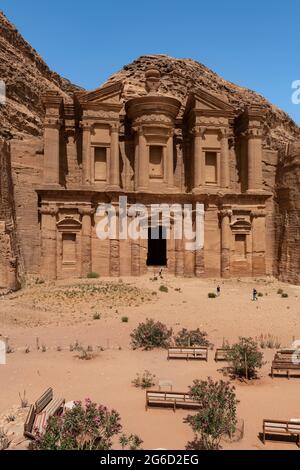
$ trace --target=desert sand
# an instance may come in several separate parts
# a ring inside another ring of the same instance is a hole
[[[186,391],[194,379],[221,378],[229,380],[223,369],[227,364],[214,362],[214,351],[210,351],[208,362],[167,361],[166,350],[135,351],[130,348],[130,332],[147,317],[162,321],[176,332],[184,327],[190,329],[199,328],[208,332],[208,339],[217,347],[221,347],[224,339],[232,343],[240,336],[257,337],[270,334],[284,347],[289,347],[294,339],[300,339],[299,312],[300,287],[280,283],[271,278],[230,280],[179,279],[166,275],[163,280],[153,280],[153,272],[142,278],[59,281],[47,284],[32,280],[27,287],[19,292],[0,298],[0,334],[8,339],[13,352],[7,355],[7,364],[0,367],[0,415],[4,416],[19,405],[19,393],[25,392],[30,404],[49,386],[68,401],[88,398],[117,410],[120,414],[125,432],[136,433],[144,440],[143,449],[183,449],[193,436],[189,426],[183,422],[189,411],[158,409],[145,411],[145,392],[133,387],[131,383],[137,374],[147,369],[160,380],[172,380],[175,391]],[[299,396],[300,378],[270,377],[270,365],[276,349],[263,349],[265,364],[256,380],[247,383],[232,379],[239,400],[238,417],[245,425],[244,438],[238,442],[223,442],[223,449],[297,449],[295,442],[267,441],[265,447],[259,439],[263,418],[285,419],[300,418]],[[77,341],[85,347],[92,346],[95,356],[90,360],[80,360],[76,351],[69,350]],[[214,292],[217,284],[221,284],[221,297],[214,299],[208,299],[208,292]],[[264,294],[256,303],[250,299],[253,287]],[[280,287],[289,297],[283,298],[276,293]],[[160,292],[160,285],[168,286],[168,293]],[[124,316],[128,317],[128,323],[121,322]]]

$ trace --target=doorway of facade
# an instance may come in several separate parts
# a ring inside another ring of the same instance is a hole
[[[160,226],[155,229],[156,235],[154,238],[151,227],[148,230],[148,251],[147,266],[151,267],[152,266],[167,266],[167,248],[166,231],[164,227]]]

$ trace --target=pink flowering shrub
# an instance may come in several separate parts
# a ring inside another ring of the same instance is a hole
[[[109,411],[106,407],[93,403],[90,399],[86,399],[84,404],[81,402],[76,402],[74,408],[66,411],[61,416],[55,416],[50,418],[44,435],[38,437],[35,443],[35,450],[108,450],[112,448],[112,438],[120,433],[122,428],[119,414],[114,410]]]

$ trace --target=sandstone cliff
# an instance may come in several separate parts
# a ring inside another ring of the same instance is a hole
[[[9,145],[0,138],[0,294],[2,288],[15,289],[18,284],[18,278],[19,268],[21,264],[21,258],[17,236],[13,184],[11,174],[11,167]]]
[[[5,106],[0,104],[0,136],[7,138],[18,137],[29,135],[41,135],[42,131],[43,109],[41,98],[43,93],[49,90],[56,90],[67,100],[72,93],[79,90],[79,87],[74,86],[69,81],[62,78],[57,74],[52,72],[35,50],[27,43],[17,30],[7,19],[0,10],[0,80],[4,80],[6,84],[7,102]]]

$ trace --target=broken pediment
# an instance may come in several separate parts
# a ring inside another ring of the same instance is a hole
[[[234,114],[234,109],[228,102],[225,97],[221,97],[208,92],[205,90],[200,88],[193,92],[189,96],[187,102],[185,114],[187,114],[193,111],[204,115],[206,114],[211,115],[230,116]]]
[[[123,88],[123,83],[120,81],[114,83],[105,85],[93,91],[89,92],[84,92],[77,94],[77,98],[79,102],[84,108],[95,107],[114,107],[122,109],[122,104],[120,99]]]

